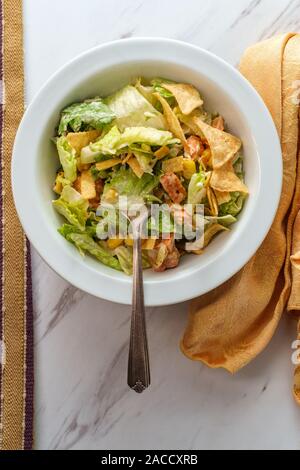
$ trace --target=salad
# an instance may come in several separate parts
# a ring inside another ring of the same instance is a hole
[[[188,254],[201,255],[204,249],[218,233],[230,230],[230,226],[236,222],[248,193],[244,180],[242,146],[240,139],[228,133],[222,116],[207,111],[199,91],[190,84],[178,83],[162,78],[156,78],[147,81],[139,79],[105,98],[98,97],[73,104],[62,110],[54,139],[60,163],[53,188],[57,196],[52,205],[65,219],[59,230],[60,234],[77,248],[81,254],[88,254],[107,266],[131,274],[133,261],[132,249],[133,239],[130,229],[130,220],[120,201],[126,199],[127,209],[138,203],[159,208],[158,217],[153,217],[152,212],[146,217],[142,245],[143,266],[159,272],[178,266],[181,257]],[[200,237],[196,227],[199,221],[202,228]]]

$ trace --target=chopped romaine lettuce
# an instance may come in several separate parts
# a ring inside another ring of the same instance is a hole
[[[133,270],[133,252],[131,247],[119,246],[114,251],[117,256],[118,259],[122,269],[126,274],[131,275]],[[151,266],[148,259],[147,255],[144,253],[142,253],[142,265],[145,270]]]
[[[227,227],[235,223],[237,220],[236,218],[229,214],[228,215],[220,216],[221,217],[215,216],[205,216],[205,220],[210,224],[218,224]]]
[[[180,142],[176,139],[175,139],[169,131],[162,131],[154,128],[146,127],[129,127],[121,134],[115,125],[104,137],[82,149],[81,154],[81,162],[84,164],[93,162],[101,155],[113,155],[134,144],[138,143],[156,146],[170,145]]]
[[[154,166],[157,160],[150,154],[135,150],[133,150],[133,153],[137,160],[140,166],[144,173],[147,173],[152,174],[153,170],[153,166]]]
[[[122,237],[122,236],[126,237],[128,232],[128,227],[129,221],[125,214],[112,206],[107,208],[101,207],[100,210],[99,215],[101,215],[100,221],[98,223],[96,229],[96,235],[98,239],[104,240],[108,238],[114,238],[117,236]]]
[[[135,151],[139,152],[143,152],[144,154],[148,154],[149,156],[153,156],[154,154],[154,153],[151,148],[151,147],[146,144],[142,144],[134,143],[129,146],[129,150],[133,152],[134,153]]]
[[[170,210],[168,207],[161,206],[158,214],[156,214],[156,217],[151,216],[148,220],[148,224],[147,227],[152,236],[157,236],[158,238],[160,234],[164,234],[172,233],[176,232],[176,225]]]
[[[58,228],[58,232],[65,238],[68,239],[68,236],[72,233],[82,233],[82,231],[74,226],[74,225],[67,224],[63,224],[62,226]]]
[[[246,198],[246,194],[238,192],[232,192],[230,201],[220,205],[219,210],[219,215],[222,216],[231,215],[229,216],[236,217],[240,213],[243,207]],[[236,175],[241,179],[239,180],[244,181],[243,157],[239,152],[233,165]]]
[[[115,253],[117,257],[122,269],[126,274],[131,275],[133,270],[133,254],[132,250],[128,247],[122,246],[120,246],[115,249]]]
[[[118,194],[119,196],[123,196],[142,197],[147,196],[158,186],[159,182],[159,177],[145,173],[141,178],[137,177],[130,168],[121,167],[121,168],[113,173],[110,181],[105,184],[103,193],[103,197],[104,201],[107,193],[110,189],[114,189]]]
[[[113,126],[109,131],[104,137],[86,147],[83,148],[81,152],[81,163],[86,164],[94,162],[99,156],[104,155],[115,155],[117,150],[121,135],[117,127],[118,126]]]
[[[95,165],[91,167],[91,173],[94,179],[96,180],[100,178],[101,179],[107,179],[109,175],[109,171],[107,170],[98,170]]]
[[[118,260],[110,251],[99,242],[95,242],[92,237],[85,233],[78,233],[74,232],[72,233],[68,233],[66,237],[68,241],[72,242],[83,255],[86,251],[87,252],[105,265],[115,269],[121,271],[122,269]]]
[[[55,181],[55,184],[53,188],[54,192],[55,192],[60,195],[64,186],[69,185],[70,185],[70,181],[65,178],[64,179],[64,175],[63,171],[59,171],[57,174]]]
[[[175,99],[172,93],[165,88],[164,88],[162,84],[165,83],[174,83],[174,82],[160,78],[155,78],[150,81],[153,88],[153,91],[158,93],[164,98],[168,101],[169,105],[171,106],[175,105]]]
[[[199,173],[195,173],[192,177],[189,183],[188,190],[188,203],[191,204],[200,204],[204,198],[206,194],[205,185],[204,186],[206,177],[205,172],[201,171]]]
[[[58,136],[66,133],[69,129],[75,132],[83,131],[91,128],[98,129],[102,129],[104,125],[109,124],[115,117],[115,115],[111,109],[104,103],[102,99],[98,98],[93,100],[88,100],[81,103],[75,103],[63,110],[61,114],[61,118],[58,130]]]
[[[60,162],[64,171],[64,177],[71,183],[75,181],[77,177],[77,168],[76,151],[71,146],[67,140],[63,135],[62,137],[58,138],[56,142],[58,154],[59,156]]]
[[[91,225],[87,225],[84,232],[76,227],[72,225],[68,224],[64,224],[60,227],[58,228],[58,232],[67,239],[68,239],[68,235],[72,233],[81,233],[79,234],[85,233],[92,237],[96,237],[96,222],[93,222]]]
[[[244,181],[244,177],[243,162],[243,156],[239,153],[238,153],[235,161],[233,167],[234,165],[234,170],[238,177],[243,181]]]
[[[158,129],[165,129],[166,127],[165,121],[163,115],[155,109],[149,101],[132,85],[128,85],[123,88],[114,94],[106,98],[105,101],[109,108],[116,114],[116,123],[121,131],[128,127],[142,126],[147,127],[152,127]]]
[[[88,209],[89,203],[75,189],[70,186],[65,186],[62,191],[61,195],[59,199],[53,201],[53,205],[58,212],[62,215],[73,225],[80,230],[84,230],[85,228],[86,221],[88,217]]]
[[[234,217],[236,217],[241,211],[243,207],[246,197],[246,195],[242,193],[237,192],[233,192],[232,194],[231,192],[231,199],[229,202],[222,204],[219,208],[219,215],[221,216],[228,215],[228,214]]]
[[[172,133],[168,131],[164,131],[149,127],[127,127],[121,135],[119,143],[119,148],[129,146],[136,143],[147,144],[151,146],[161,146],[175,144],[180,142],[179,140],[173,137]]]

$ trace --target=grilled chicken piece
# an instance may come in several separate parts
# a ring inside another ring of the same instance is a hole
[[[175,245],[174,235],[168,239],[159,240],[156,248],[154,251],[156,253],[154,262],[153,267],[154,271],[158,272],[162,272],[167,269],[176,268],[179,263],[180,258],[180,254],[178,250]],[[157,264],[157,254],[161,248],[164,248],[166,255],[161,264]]]
[[[202,142],[200,137],[196,136],[193,135],[188,138],[185,145],[185,150],[191,157],[194,160],[201,156],[204,150],[204,146]]]
[[[173,202],[176,203],[180,204],[186,197],[186,191],[180,180],[176,174],[174,173],[167,173],[160,178],[160,182],[167,193]]]

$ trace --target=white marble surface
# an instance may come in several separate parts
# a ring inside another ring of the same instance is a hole
[[[36,447],[40,449],[300,449],[300,429],[299,410],[293,402],[290,389],[292,380],[291,343],[295,336],[295,323],[285,317],[271,345],[259,358],[234,378],[222,371],[212,371],[199,364],[189,361],[179,352],[178,345],[187,317],[187,304],[147,310],[148,319],[152,373],[152,385],[150,390],[140,396],[129,391],[126,385],[126,369],[130,308],[97,299],[78,291],[61,279],[33,251],[33,271],[35,322],[36,395],[35,399]],[[134,36],[164,36],[184,40],[206,48],[235,65],[247,45],[280,31],[300,30],[300,0],[185,0],[37,0],[24,0],[25,56],[27,102],[31,100],[45,80],[63,64],[84,50],[109,40]]]

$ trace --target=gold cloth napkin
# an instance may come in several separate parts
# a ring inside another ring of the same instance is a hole
[[[300,52],[300,34],[284,34],[254,45],[246,51],[241,61],[240,70],[260,94],[271,113],[279,134],[282,148],[284,173],[282,193],[279,208],[271,229],[258,251],[243,269],[227,282],[211,292],[191,302],[188,324],[181,343],[182,352],[191,359],[201,361],[212,368],[224,368],[233,373],[245,366],[264,349],[272,337],[285,307],[290,311],[300,311],[300,185],[299,114],[300,84]],[[294,394],[300,405],[300,366],[295,373]]]

